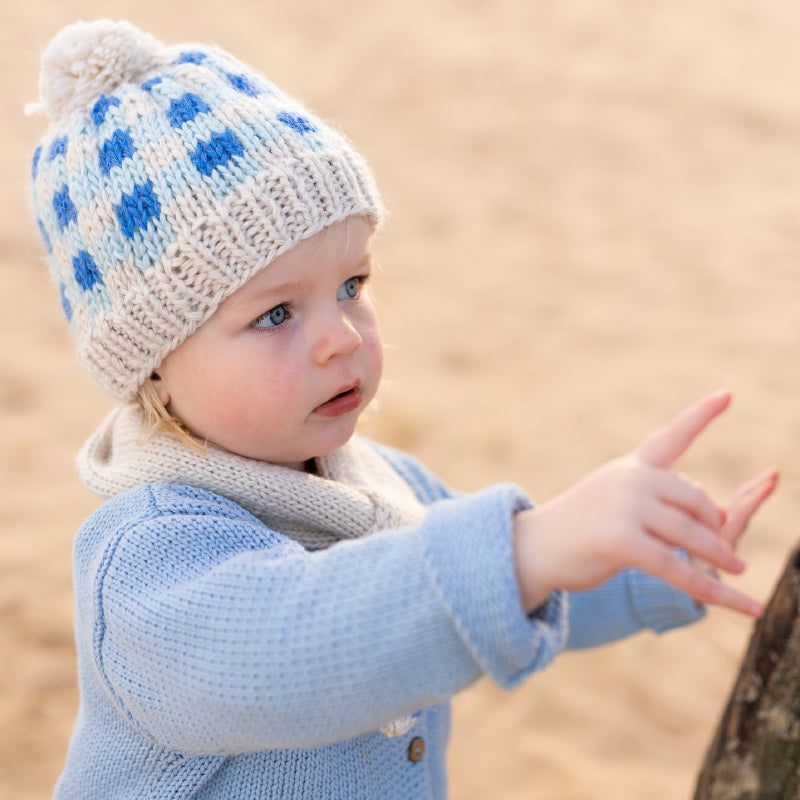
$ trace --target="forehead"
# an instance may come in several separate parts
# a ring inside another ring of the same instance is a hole
[[[254,296],[262,296],[266,294],[283,294],[318,279],[327,273],[337,278],[350,277],[350,271],[365,267],[371,263],[370,247],[373,227],[363,217],[355,217],[332,225],[303,241],[278,257],[271,263],[259,271],[224,301],[223,306],[234,309]]]

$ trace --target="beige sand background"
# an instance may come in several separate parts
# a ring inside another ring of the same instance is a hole
[[[96,504],[74,477],[71,458],[109,404],[76,367],[54,290],[45,274],[27,205],[28,158],[45,121],[22,116],[22,105],[36,97],[38,53],[59,27],[78,18],[127,17],[168,41],[212,40],[234,51],[342,127],[371,161],[393,216],[377,246],[384,268],[376,285],[389,352],[382,408],[364,424],[365,431],[416,453],[456,487],[469,490],[499,479],[514,480],[544,499],[624,449],[697,396],[723,385],[735,391],[735,404],[681,464],[722,500],[745,478],[774,463],[783,469],[783,484],[743,546],[751,568],[737,583],[766,598],[800,529],[800,318],[800,45],[800,6],[793,0],[562,0],[559,4],[526,0],[292,0],[288,2],[156,0],[29,0],[5,3],[0,28],[0,408],[0,796],[5,800],[46,798],[60,769],[77,702],[71,636],[70,541],[77,524]],[[451,760],[452,800],[687,799],[752,626],[745,620],[716,609],[702,625],[661,638],[649,635],[593,653],[564,655],[552,669],[508,695],[484,681],[457,699]]]

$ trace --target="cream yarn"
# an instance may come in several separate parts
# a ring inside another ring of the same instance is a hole
[[[127,22],[100,21],[70,25],[56,37],[43,54],[40,83],[42,105],[54,122],[32,159],[32,194],[36,219],[82,365],[110,396],[129,402],[159,363],[214,312],[223,300],[282,253],[326,227],[352,216],[364,216],[376,227],[383,212],[367,165],[339,134],[274,85],[223,51],[203,45],[168,47]]]
[[[74,24],[66,27],[51,42],[42,55],[39,88],[44,110],[52,120],[58,121],[77,111],[84,112],[103,94],[112,92],[124,83],[131,83],[163,62],[163,46],[153,37],[127,22],[114,22],[110,20],[99,20],[94,22]]]

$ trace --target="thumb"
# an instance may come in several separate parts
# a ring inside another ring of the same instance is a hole
[[[731,400],[731,393],[726,390],[719,390],[685,409],[664,427],[655,431],[645,438],[634,451],[642,461],[658,468],[669,468],[689,447],[707,425],[727,408]]]

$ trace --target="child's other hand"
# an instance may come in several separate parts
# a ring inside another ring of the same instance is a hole
[[[734,551],[752,516],[777,484],[777,471],[771,470],[739,487],[725,513],[695,484],[670,469],[706,426],[730,404],[730,393],[718,392],[687,408],[665,427],[653,433],[630,453],[603,466],[570,489],[540,507],[518,514],[515,521],[515,550],[517,573],[524,605],[528,611],[535,609],[555,588],[577,591],[594,587],[625,567],[638,567],[687,592],[698,601],[719,604],[758,617],[764,606],[741,592],[720,582],[714,570],[740,574],[746,566]],[[688,562],[676,552],[678,547],[691,556]]]

